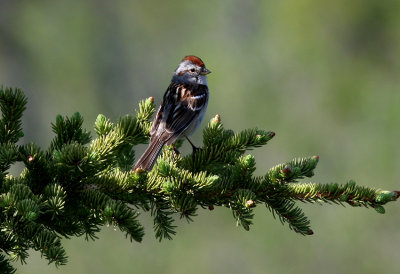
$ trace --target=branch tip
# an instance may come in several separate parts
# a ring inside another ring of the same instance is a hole
[[[249,200],[247,200],[246,205],[247,208],[250,208],[255,207],[255,202],[251,199]]]
[[[289,165],[287,165],[280,171],[287,177],[292,174],[292,167]]]
[[[216,114],[214,118],[214,119],[216,123],[220,123],[221,121],[220,115],[218,114]]]
[[[139,167],[134,170],[136,172],[134,173],[141,174],[145,172],[145,170]]]

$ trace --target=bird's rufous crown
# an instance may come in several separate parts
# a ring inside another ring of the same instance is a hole
[[[182,62],[185,61],[189,61],[193,63],[194,64],[198,65],[199,67],[203,67],[205,66],[203,61],[198,57],[193,55],[187,55],[189,56],[185,56],[182,60]]]

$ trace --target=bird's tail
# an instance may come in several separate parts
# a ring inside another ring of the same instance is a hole
[[[159,139],[157,139],[152,142],[151,142],[146,150],[134,166],[132,170],[136,170],[137,168],[141,168],[148,171],[151,170],[154,165],[156,161],[158,156],[162,150],[163,146],[167,143],[166,142]]]

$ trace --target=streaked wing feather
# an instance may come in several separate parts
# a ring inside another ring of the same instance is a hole
[[[174,90],[177,90],[178,98],[178,102],[175,101],[174,107],[171,110],[167,119],[166,127],[167,131],[171,132],[175,132],[175,134],[179,134],[183,132],[193,121],[207,102],[207,86],[200,86],[196,87],[190,86],[186,86],[181,84]],[[190,93],[190,89],[192,92]]]
[[[193,121],[197,116],[208,100],[207,87],[201,85],[196,88],[193,86],[175,83],[171,83],[164,96],[163,101],[155,118],[151,132],[152,137],[158,134],[157,138],[160,138],[166,141],[174,136],[179,136]],[[196,90],[190,94],[190,90]]]
[[[150,131],[150,135],[153,136],[157,130],[160,123],[162,119],[163,108],[163,104],[161,104],[158,110],[154,119],[152,127]]]

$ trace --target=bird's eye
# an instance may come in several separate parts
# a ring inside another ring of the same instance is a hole
[[[193,68],[189,70],[192,72],[195,72],[195,69]]]

